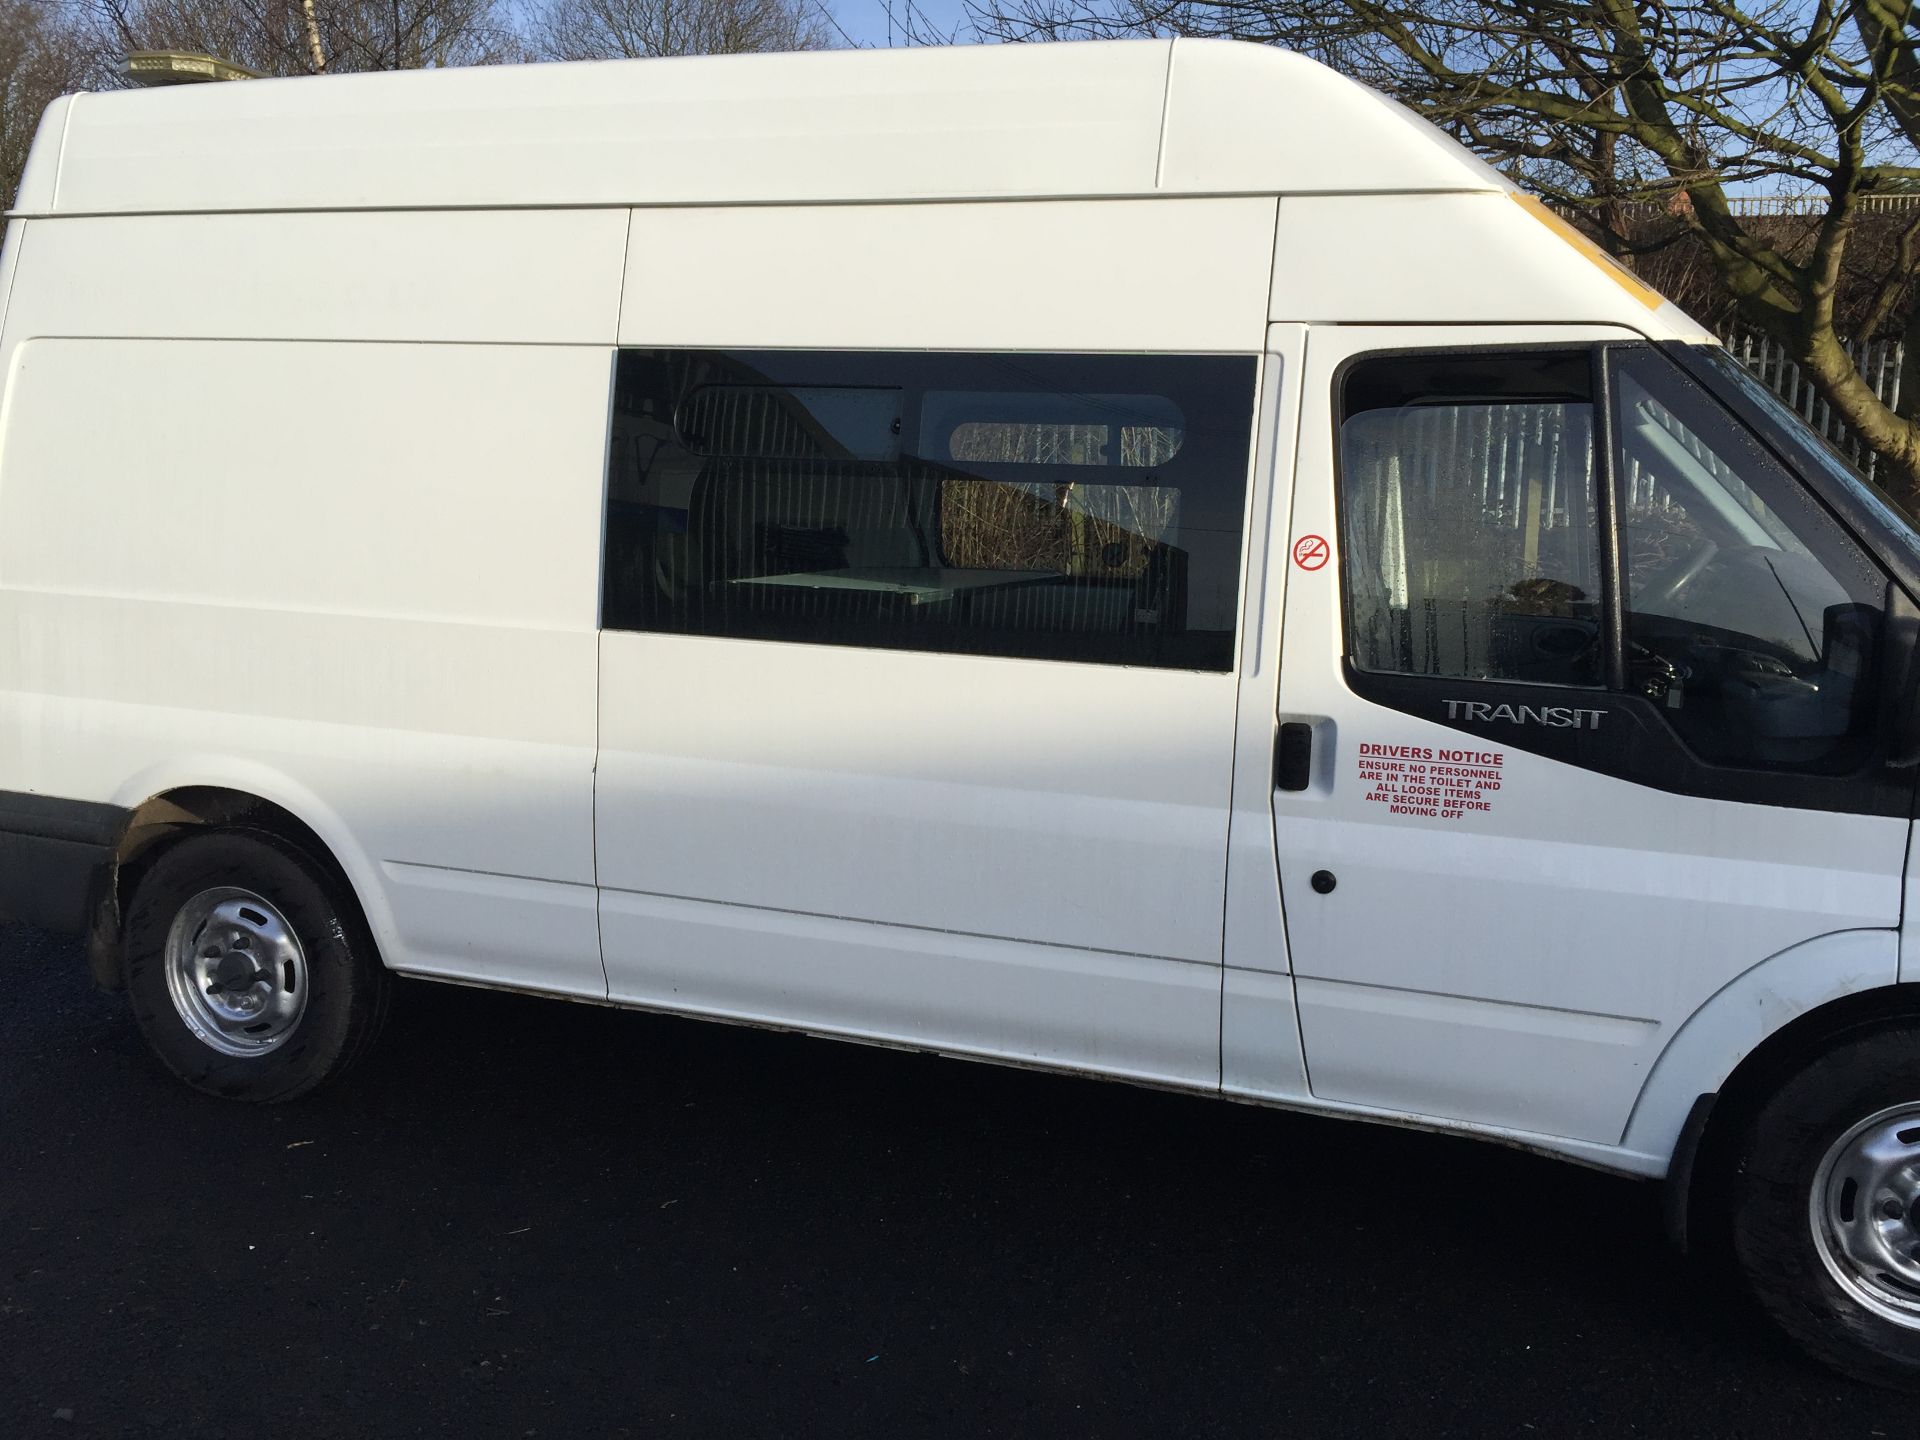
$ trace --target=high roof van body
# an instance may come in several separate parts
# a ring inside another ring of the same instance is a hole
[[[1677,1230],[1729,1238],[1768,1309],[1822,1355],[1881,1380],[1920,1374],[1920,1017],[1904,926],[1913,802],[1920,549],[1910,528],[1684,315],[1424,121],[1295,54],[1186,40],[612,63],[265,81],[63,98],[45,116],[0,258],[0,904],[19,919],[85,934],[98,981],[124,990],[161,1059],[191,1085],[250,1100],[290,1099],[346,1067],[372,1038],[394,973],[757,1023],[1483,1136],[1668,1183]]]

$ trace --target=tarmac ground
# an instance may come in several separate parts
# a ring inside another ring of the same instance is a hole
[[[1579,1436],[1914,1437],[1912,1400],[1859,1387],[1800,1360],[1721,1279],[1663,1244],[1656,1187],[1474,1142],[794,1036],[409,982],[379,1050],[347,1080],[291,1107],[255,1108],[199,1097],[159,1072],[121,1000],[92,990],[76,943],[13,927],[0,939],[0,1436],[942,1436]]]

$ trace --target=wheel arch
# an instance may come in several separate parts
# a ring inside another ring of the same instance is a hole
[[[296,847],[323,868],[357,906],[380,953],[387,954],[392,928],[370,862],[339,817],[309,792],[271,776],[227,774],[219,778],[145,777],[129,784],[115,800],[129,813],[116,838],[112,863],[101,875],[91,907],[86,945],[89,967],[96,984],[113,991],[122,988],[121,959],[122,928],[126,905],[144,874],[167,849],[193,833],[214,829],[248,829],[268,833]]]
[[[1736,1146],[1753,1114],[1778,1085],[1816,1055],[1845,1038],[1879,1028],[1920,1021],[1920,984],[1898,982],[1898,932],[1862,929],[1823,936],[1781,952],[1737,978],[1703,1006],[1675,1034],[1650,1073],[1626,1130],[1626,1148],[1673,1155],[1668,1175],[1668,1228],[1683,1250],[1704,1241],[1711,1249],[1715,1227],[1711,1222]]]

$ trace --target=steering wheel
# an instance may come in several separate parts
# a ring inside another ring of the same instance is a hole
[[[1639,608],[1656,609],[1676,603],[1682,595],[1709,567],[1726,564],[1753,555],[1767,556],[1776,553],[1768,547],[1756,545],[1735,545],[1723,547],[1708,539],[1673,572],[1656,579],[1637,603]]]

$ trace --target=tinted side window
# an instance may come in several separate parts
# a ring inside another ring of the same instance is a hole
[[[1255,382],[1252,358],[631,350],[619,354],[610,466],[603,622],[608,628],[1209,670],[1231,669]]]
[[[1362,360],[1348,370],[1341,392],[1340,499],[1350,656],[1367,671],[1578,686],[1600,686],[1604,673],[1590,357],[1584,352],[1390,356]]]

